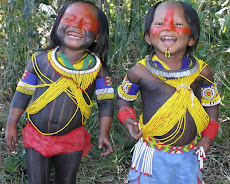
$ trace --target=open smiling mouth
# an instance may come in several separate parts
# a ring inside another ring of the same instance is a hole
[[[70,38],[77,39],[82,39],[83,37],[81,34],[77,33],[76,33],[70,32],[72,33],[68,33],[68,35]]]
[[[162,36],[164,37],[161,37],[161,40],[163,43],[170,44],[174,43],[178,40],[174,37],[166,36]]]

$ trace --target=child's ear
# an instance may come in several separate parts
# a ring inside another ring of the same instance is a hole
[[[145,34],[145,41],[150,45],[151,45],[151,41],[150,38],[148,34]]]
[[[188,44],[190,47],[194,45],[196,43],[196,39],[194,38],[190,38],[189,44]]]

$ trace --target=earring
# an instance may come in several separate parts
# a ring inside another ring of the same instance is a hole
[[[165,57],[171,58],[170,57],[170,52],[168,48],[165,53]]]

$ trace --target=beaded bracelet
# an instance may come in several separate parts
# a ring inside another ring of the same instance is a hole
[[[217,122],[213,121],[209,121],[209,123],[206,128],[202,133],[202,136],[207,136],[211,138],[213,141],[214,139],[215,138],[218,131],[219,125]]]
[[[130,107],[125,107],[121,109],[118,113],[118,118],[123,125],[125,125],[125,121],[127,118],[131,118],[136,121],[136,113],[134,109]]]

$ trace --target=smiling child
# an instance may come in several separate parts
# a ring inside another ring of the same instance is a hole
[[[98,140],[99,148],[106,147],[106,151],[100,155],[103,156],[109,155],[113,151],[109,136],[110,127],[112,122],[114,109],[113,105],[114,91],[112,87],[107,64],[108,42],[109,32],[107,19],[103,11],[92,3],[87,1],[70,1],[60,10],[53,27],[50,36],[50,45],[45,49],[34,53],[28,63],[25,71],[17,87],[11,106],[7,122],[6,141],[7,145],[11,151],[15,151],[18,144],[18,138],[16,126],[26,108],[28,117],[28,123],[23,130],[23,142],[26,149],[26,164],[28,176],[28,183],[45,184],[50,183],[50,176],[52,165],[54,165],[55,171],[55,184],[76,184],[76,176],[81,160],[88,152],[92,145],[90,141],[91,136],[84,127],[86,121],[90,116],[92,104],[91,100],[96,88],[97,101],[99,113],[100,129]],[[33,101],[31,105],[27,107],[31,99],[32,95],[34,95]]]
[[[205,62],[192,56],[198,42],[200,34],[200,27],[198,15],[188,4],[181,2],[168,1],[157,3],[149,9],[145,22],[144,36],[145,40],[151,49],[151,54],[145,57],[129,70],[122,83],[118,88],[117,106],[118,110],[118,118],[127,128],[131,137],[138,140],[133,153],[132,164],[127,181],[132,184],[136,183],[147,184],[153,183],[164,184],[183,184],[188,183],[193,184],[202,183],[202,161],[200,166],[198,161],[203,159],[210,148],[211,142],[215,137],[219,127],[218,120],[218,116],[220,97],[216,88],[211,71]],[[132,102],[138,97],[139,91],[142,99],[142,107],[143,111],[139,118],[139,123],[137,120],[135,111],[132,107]]]

